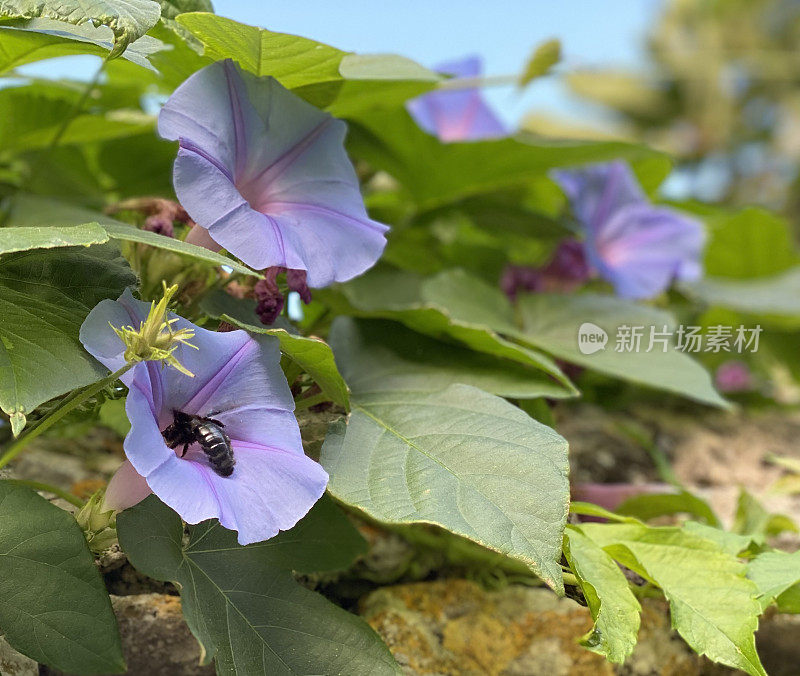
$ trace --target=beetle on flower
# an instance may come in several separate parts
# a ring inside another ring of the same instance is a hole
[[[179,201],[197,225],[186,240],[210,248],[224,248],[250,266],[260,270],[273,267],[305,271],[308,287],[317,288],[352,279],[375,264],[385,245],[386,226],[368,218],[355,171],[344,149],[345,124],[297,97],[272,78],[260,78],[242,70],[232,60],[210,64],[187,79],[171,96],[159,114],[158,129],[162,137],[180,142],[174,169],[174,185]]]
[[[127,289],[117,301],[104,300],[89,313],[81,328],[80,339],[88,351],[113,372],[134,363],[121,378],[129,389],[125,408],[132,427],[124,440],[126,460],[107,486],[106,506],[118,510],[131,506],[153,492],[190,524],[217,517],[224,527],[237,531],[240,544],[262,541],[294,526],[324,493],[328,478],[326,472],[303,452],[298,424],[293,414],[294,401],[280,366],[278,340],[270,336],[252,337],[242,330],[221,333],[205,330],[173,315],[166,321],[166,302],[157,306],[137,301]],[[230,476],[222,476],[199,444],[191,444],[184,456],[166,443],[163,433],[175,423],[177,413],[216,421],[229,437],[236,464]],[[167,348],[169,361],[161,362],[165,344],[148,360],[138,343],[135,356],[130,345],[135,337],[152,335],[163,344],[171,334],[180,338]]]

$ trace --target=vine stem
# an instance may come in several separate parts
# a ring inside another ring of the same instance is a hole
[[[14,441],[0,458],[0,468],[4,467],[18,455],[28,443],[44,432],[70,412],[88,400],[108,385],[113,383],[134,366],[134,363],[128,363],[122,368],[103,379],[83,390],[77,395],[71,395],[63,401],[61,405],[34,427]]]
[[[79,508],[83,507],[84,503],[82,500],[73,494],[56,486],[36,481],[16,479],[7,479],[6,482],[17,485],[29,487],[37,491],[41,491],[51,493],[75,506]]]

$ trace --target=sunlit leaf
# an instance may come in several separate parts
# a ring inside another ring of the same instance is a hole
[[[565,534],[565,555],[574,573],[577,577],[595,623],[593,628],[580,642],[588,649],[603,655],[612,663],[623,663],[635,647],[639,628],[641,607],[632,592],[625,575],[610,556],[576,527],[569,527]]]
[[[665,353],[662,343],[658,343],[648,352],[650,326],[658,332],[675,329],[677,322],[671,315],[663,311],[625,300],[596,294],[567,295],[563,294],[530,294],[519,299],[519,310],[524,329],[520,337],[534,346],[567,361],[619,378],[648,387],[661,389],[711,405],[723,407],[729,406],[716,391],[706,370],[686,353],[680,352],[670,342]],[[605,349],[586,355],[579,349],[578,332],[583,323],[592,323],[604,330],[608,337]],[[643,327],[644,332],[639,351],[616,351],[615,340],[620,326]]]
[[[372,518],[393,524],[433,523],[496,551],[521,560],[558,592],[563,588],[559,559],[569,500],[567,442],[551,429],[535,421],[519,409],[501,399],[470,386],[453,385],[442,391],[430,394],[398,390],[354,397],[349,421],[332,427],[322,449],[320,461],[330,474],[329,490],[335,498],[366,512]]]
[[[756,585],[745,577],[745,566],[714,542],[677,528],[652,528],[630,524],[583,524],[580,530],[619,562],[660,587],[670,604],[672,625],[696,652],[718,662],[744,671],[754,676],[767,676],[756,651],[754,633],[758,626],[759,605],[755,597],[758,591]]]
[[[142,37],[160,18],[161,12],[159,4],[151,0],[0,0],[0,16],[25,19],[44,18],[52,19],[80,26],[85,23],[102,24],[112,29],[115,39],[112,56],[119,56],[130,43]]]

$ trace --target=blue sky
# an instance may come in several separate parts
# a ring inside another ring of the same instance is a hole
[[[618,65],[633,68],[641,67],[647,28],[656,20],[663,5],[663,0],[341,0],[303,0],[292,2],[264,2],[260,0],[213,0],[217,13],[274,30],[298,34],[325,42],[342,49],[359,52],[394,52],[410,57],[427,66],[467,54],[478,53],[484,58],[487,75],[517,74],[537,43],[552,37],[561,38],[564,54],[563,68]],[[511,88],[495,88],[486,93],[494,106],[508,122],[515,122],[530,109],[559,112],[570,117],[596,115],[598,111],[572,99],[555,77],[532,85],[522,96]]]
[[[664,0],[433,0],[297,0],[293,2],[254,0],[213,0],[217,13],[246,23],[316,39],[342,49],[364,53],[389,52],[403,54],[427,66],[475,52],[484,58],[486,73],[490,75],[509,75],[518,73],[536,44],[553,37],[561,38],[564,55],[562,69],[592,66],[619,66],[636,69],[642,67],[643,43],[647,29],[657,18]],[[556,76],[535,82],[521,95],[512,88],[494,88],[486,92],[492,104],[508,122],[514,123],[529,110],[557,113],[572,119],[588,119],[599,114],[598,110],[571,97]],[[95,67],[95,57],[66,57],[23,67],[21,72],[52,77],[90,77]]]

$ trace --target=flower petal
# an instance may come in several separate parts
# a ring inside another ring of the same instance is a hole
[[[508,131],[505,126],[488,106],[477,88],[468,88],[457,90],[439,90],[420,96],[408,102],[407,109],[422,129],[445,142],[465,141],[497,138],[507,135]],[[482,68],[480,57],[471,56],[461,60],[442,63],[434,68],[439,72],[459,78],[472,78],[480,76]]]
[[[597,232],[587,234],[587,244],[591,259],[604,277],[613,283],[619,296],[638,299],[652,297],[662,292],[676,279],[691,281],[698,279],[702,272],[701,259],[705,236],[704,230],[699,222],[671,209],[644,204],[632,204],[619,209]]]
[[[112,477],[107,487],[104,500],[105,509],[120,511],[136,505],[153,492],[144,478],[134,469],[130,461],[125,460]]]
[[[157,495],[180,514],[188,523],[197,523],[209,518],[218,518],[224,527],[238,531],[238,540],[242,545],[265,540],[295,525],[324,493],[329,478],[321,466],[304,455],[284,452],[248,444],[235,444],[236,467],[231,477],[220,477],[207,464],[175,458],[175,462],[166,463],[148,477],[148,482]]]
[[[597,229],[619,209],[626,205],[646,202],[646,197],[633,173],[625,162],[618,161],[613,163],[596,164],[573,170],[556,170],[551,173],[551,177],[557,182],[569,199],[575,215],[587,229]]]
[[[183,206],[198,225],[207,229],[211,238],[252,267],[260,269],[276,266],[307,271],[309,285],[318,287],[350,279],[372,266],[383,251],[386,227],[368,218],[354,170],[344,150],[345,125],[286,90],[274,78],[257,78],[228,60],[210,65],[189,78],[176,91],[164,107],[159,118],[159,131],[164,137],[181,141],[174,173],[175,190]]]
[[[137,472],[146,478],[157,468],[176,456],[174,451],[167,446],[161,433],[158,420],[159,410],[154,410],[151,393],[146,389],[149,382],[149,378],[143,378],[142,374],[147,374],[144,363],[133,368],[137,373],[126,399],[126,411],[131,427],[124,441],[125,454]]]

